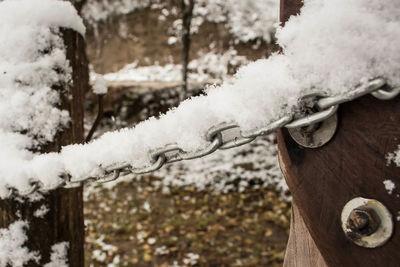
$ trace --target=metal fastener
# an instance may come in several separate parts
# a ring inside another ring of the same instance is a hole
[[[312,93],[307,95],[301,99],[301,113],[303,113],[304,118],[296,119],[285,126],[288,130],[292,138],[300,145],[307,148],[315,148],[322,147],[332,139],[336,132],[338,123],[338,117],[337,115],[338,105],[331,106],[325,110],[320,109],[317,104],[319,99],[324,96],[317,93]]]
[[[390,238],[393,232],[393,228],[392,215],[383,204],[376,200],[372,199],[367,199],[359,197],[350,201],[344,206],[341,217],[343,230],[347,238],[357,245],[369,248],[375,248],[384,245]]]

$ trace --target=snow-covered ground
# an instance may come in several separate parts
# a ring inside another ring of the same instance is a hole
[[[245,42],[250,40],[261,39],[267,42],[271,42],[271,35],[275,29],[275,25],[278,21],[279,7],[279,0],[196,0],[193,12],[193,21],[192,32],[196,33],[201,24],[205,21],[221,23],[222,22],[226,24],[231,34],[240,41]],[[176,8],[167,10],[165,1],[156,0],[88,0],[85,4],[82,10],[83,18],[90,24],[96,27],[96,24],[100,22],[116,16],[129,14],[139,9],[150,8],[160,10],[160,20],[165,20],[165,18],[171,15],[175,15],[179,12]],[[179,36],[181,31],[182,21],[178,18],[173,24],[171,30],[175,36]]]
[[[230,49],[223,54],[209,53],[200,53],[198,58],[190,61],[188,68],[189,70],[189,82],[200,84],[209,84],[218,83],[218,84],[231,78],[230,67],[237,67],[249,63],[246,57],[237,55],[237,50]],[[148,66],[138,66],[137,63],[132,63],[117,72],[104,75],[105,80],[109,82],[175,82],[179,83],[182,79],[182,66],[179,64],[169,64],[162,66],[158,65]],[[97,74],[92,74],[94,78]]]

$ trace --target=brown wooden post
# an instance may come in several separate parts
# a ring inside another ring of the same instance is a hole
[[[42,257],[38,265],[31,261],[28,266],[42,266],[50,261],[51,248],[54,244],[65,241],[69,243],[68,255],[69,265],[76,267],[84,266],[84,237],[83,208],[82,187],[73,189],[60,189],[49,193],[45,195],[43,200],[33,203],[25,201],[25,203],[10,199],[0,201],[0,228],[5,228],[17,220],[23,220],[29,222],[29,228],[27,231],[28,240],[27,247],[32,251],[38,251]],[[84,92],[87,90],[89,78],[88,73],[88,64],[85,53],[85,46],[83,37],[79,34],[71,30],[62,30],[62,32],[67,50],[67,56],[73,71],[72,75],[73,81],[68,88],[57,88],[62,94],[62,101],[61,108],[69,110],[71,119],[71,127],[58,134],[55,139],[56,141],[45,149],[45,151],[59,151],[61,146],[73,143],[79,143],[83,141],[83,111]],[[43,218],[34,217],[34,212],[39,209],[44,204],[49,210]]]
[[[383,180],[390,179],[395,183],[397,189],[400,185],[400,168],[393,166],[387,166],[386,155],[396,149],[399,143],[400,129],[400,98],[388,101],[378,100],[369,95],[341,105],[338,112],[339,122],[337,132],[331,141],[322,147],[315,149],[305,148],[297,144],[290,136],[286,129],[280,130],[278,134],[278,143],[280,164],[293,197],[293,212],[291,224],[291,231],[285,261],[286,266],[399,266],[400,254],[398,250],[400,246],[400,236],[396,227],[400,226],[396,219],[400,205],[399,190],[389,195],[383,184]],[[378,200],[384,204],[394,217],[395,228],[393,237],[383,246],[376,248],[366,248],[358,246],[346,238],[341,226],[341,212],[346,203],[355,197],[361,197]],[[281,21],[287,20],[290,14],[297,13],[301,4],[301,0],[282,0]]]

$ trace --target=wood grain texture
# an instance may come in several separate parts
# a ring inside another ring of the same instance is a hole
[[[295,203],[292,203],[292,207],[291,224],[290,233],[285,255],[284,267],[305,267],[309,266],[316,267],[325,267],[327,266],[325,262],[309,232],[303,220]]]
[[[307,149],[300,146],[293,140],[285,129],[280,130],[278,134],[278,144],[281,167],[293,196],[293,201],[296,205],[315,243],[319,249],[328,266],[399,266],[400,258],[400,235],[398,231],[399,222],[395,220],[395,227],[394,234],[387,244],[379,248],[369,249],[360,247],[347,240],[342,230],[340,216],[342,209],[347,202],[356,197],[376,199],[383,203],[395,218],[400,210],[400,168],[387,164],[386,155],[396,149],[400,142],[400,97],[389,101],[380,101],[369,95],[341,105],[339,111],[339,126],[336,135],[327,145],[317,149]],[[383,184],[386,179],[392,180],[396,184],[396,189],[392,194],[388,194]]]
[[[27,231],[28,241],[26,245],[32,251],[38,251],[41,256],[39,263],[29,262],[29,266],[42,266],[50,261],[50,257],[51,247],[56,243],[65,241],[69,243],[68,256],[70,266],[79,267],[84,265],[84,246],[83,201],[82,188],[77,188],[73,189],[61,189],[48,193],[43,200],[33,203],[25,201],[21,202],[9,199],[0,201],[0,228],[5,228],[17,220],[26,220],[29,224]],[[84,39],[77,33],[71,30],[62,30],[63,37],[67,48],[67,57],[69,61],[73,72],[71,84],[60,86],[53,89],[61,91],[62,97],[62,102],[60,108],[69,110],[71,119],[70,127],[59,133],[55,138],[55,142],[44,147],[42,151],[59,151],[61,146],[73,143],[79,143],[83,141],[83,109],[84,93],[88,88],[88,63],[86,59]],[[39,209],[44,204],[49,210],[47,214],[42,218],[35,217],[34,212]]]

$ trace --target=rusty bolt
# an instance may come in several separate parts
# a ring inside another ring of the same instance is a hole
[[[357,198],[351,199],[343,208],[341,215],[341,224],[343,231],[347,238],[355,244],[362,247],[369,248],[375,248],[384,245],[392,237],[394,225],[393,224],[393,216],[383,204],[377,200],[358,197]]]
[[[354,238],[354,234],[359,237],[362,236],[368,236],[374,233],[378,228],[380,224],[380,220],[378,216],[374,210],[366,208],[359,208],[352,210],[348,218],[347,225],[351,231]]]

